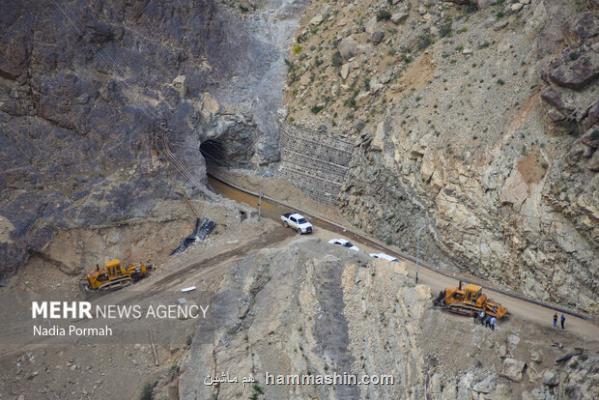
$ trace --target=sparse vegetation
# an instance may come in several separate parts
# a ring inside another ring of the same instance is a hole
[[[332,65],[336,67],[340,67],[343,63],[343,60],[341,55],[339,51],[337,51],[333,54],[332,59]]]
[[[467,4],[465,9],[466,13],[470,14],[474,13],[478,11],[478,7],[475,2],[471,2]]]
[[[449,19],[439,27],[439,36],[442,38],[447,37],[451,37],[452,33],[452,23],[451,19]]]
[[[252,390],[253,392],[251,396],[250,395],[250,400],[258,400],[259,398],[259,396],[264,395],[264,391],[261,386],[257,383],[255,383],[254,385],[253,383]]]
[[[179,377],[180,369],[179,365],[175,364],[174,364],[169,368],[168,377],[170,381],[171,381],[177,377],[178,375]]]
[[[303,48],[301,45],[296,43],[292,47],[292,52],[294,55],[298,55],[302,52]]]
[[[140,400],[153,400],[154,396],[153,391],[157,383],[156,381],[152,382],[149,382],[144,385],[140,398]]]
[[[322,112],[323,107],[318,105],[314,105],[316,106],[311,107],[310,111],[314,114],[318,114],[321,110]]]
[[[418,46],[421,50],[426,48],[431,45],[433,41],[431,35],[427,33],[424,33],[419,37]]]
[[[390,19],[392,15],[391,14],[388,10],[384,9],[383,10],[379,10],[376,17],[377,19],[377,21],[385,21]]]

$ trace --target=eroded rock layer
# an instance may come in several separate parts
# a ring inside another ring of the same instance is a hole
[[[311,126],[314,131],[337,132],[356,145],[345,182],[338,199],[347,217],[357,226],[430,261],[455,266],[540,299],[555,301],[592,312],[599,311],[599,208],[598,140],[599,47],[598,10],[596,2],[539,0],[525,1],[397,1],[355,2],[357,1],[312,2],[291,50],[286,96],[289,112],[287,123]]]

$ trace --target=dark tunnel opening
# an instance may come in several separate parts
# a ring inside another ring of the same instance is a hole
[[[221,141],[212,139],[204,142],[200,145],[200,151],[206,162],[206,166],[209,170],[211,167],[228,167],[226,150],[224,145]]]
[[[200,147],[200,151],[206,162],[206,166],[209,171],[218,167],[223,168],[251,168],[252,164],[252,158],[254,154],[254,143],[251,137],[246,138],[237,138],[234,140],[220,138],[207,140],[201,143]]]

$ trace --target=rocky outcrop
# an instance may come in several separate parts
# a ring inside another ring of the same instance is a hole
[[[286,248],[262,249],[222,269],[222,275],[211,288],[215,292],[210,319],[218,321],[208,336],[204,327],[199,326],[193,340],[194,344],[181,366],[179,393],[182,399],[207,398],[261,398],[408,399],[480,399],[549,398],[567,392],[572,399],[591,399],[596,395],[597,367],[599,360],[589,351],[569,353],[570,349],[551,346],[555,332],[515,319],[493,331],[463,318],[432,308],[430,288],[413,283],[402,263],[389,263],[335,249],[317,239],[301,238]],[[360,385],[297,383],[302,381],[332,379],[333,375],[344,376],[392,377],[394,384]],[[205,385],[206,374],[219,377],[225,372],[231,380],[213,385]],[[241,378],[253,376],[256,384],[242,384]]]
[[[5,2],[0,20],[0,215],[10,222],[11,231],[2,237],[0,275],[13,270],[26,260],[31,251],[41,251],[58,229],[114,224],[147,214],[159,201],[199,195],[204,189],[206,169],[202,153],[217,156],[217,161],[235,167],[250,167],[278,160],[278,109],[283,101],[281,91],[285,70],[284,57],[288,36],[303,5],[302,1],[281,1],[250,8],[211,0],[167,2],[144,1],[129,3],[99,0],[91,2],[42,1],[27,5],[18,1]],[[219,148],[200,149],[201,144],[210,140]]]
[[[335,204],[342,185],[346,177],[353,150],[353,143],[340,137],[328,136],[323,138],[322,134],[306,127],[288,126],[283,130],[281,138],[281,166],[280,173],[291,183],[313,198],[323,203]]]
[[[540,299],[555,301],[592,312],[597,312],[599,235],[597,156],[595,140],[597,109],[597,19],[595,6],[576,7],[572,2],[541,1],[473,2],[463,5],[435,1],[361,4],[350,2],[315,28],[300,30],[297,37],[300,54],[291,54],[288,87],[289,123],[300,124],[315,120],[321,125],[330,125],[353,136],[357,145],[339,201],[348,219],[361,228],[416,255],[465,270]],[[372,42],[372,32],[385,31],[384,39],[377,45]],[[314,1],[308,13],[323,13],[323,3]],[[390,17],[407,10],[407,19],[399,24]],[[311,107],[319,104],[317,114]]]

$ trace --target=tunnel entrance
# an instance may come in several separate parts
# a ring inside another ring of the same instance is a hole
[[[207,140],[201,143],[200,147],[200,151],[206,162],[206,166],[209,171],[212,168],[252,168],[252,158],[254,154],[254,143],[252,138],[242,137],[236,137],[233,139],[222,137]]]
[[[227,156],[224,143],[217,139],[212,139],[204,142],[200,145],[200,151],[206,162],[207,168],[214,167],[229,167],[227,160]]]

